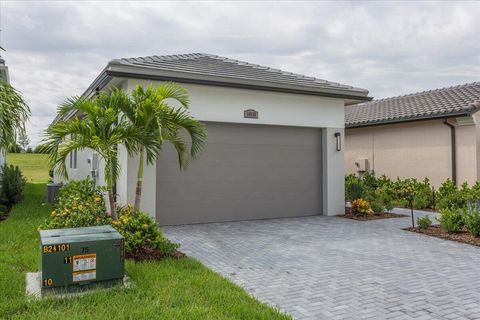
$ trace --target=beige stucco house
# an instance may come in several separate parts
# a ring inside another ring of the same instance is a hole
[[[450,178],[459,184],[465,181],[471,184],[480,179],[480,113],[476,113],[480,106],[480,82],[456,86],[367,102],[346,107],[345,159],[345,169],[347,174],[351,173],[360,174],[369,170],[377,175],[385,174],[392,178],[405,178],[414,177],[420,179],[427,177],[438,187],[445,179]]]

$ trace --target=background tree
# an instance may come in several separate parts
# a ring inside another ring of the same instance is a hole
[[[22,95],[9,84],[0,80],[0,149],[4,150],[8,150],[12,147],[15,147],[17,138],[20,134],[25,133],[25,124],[28,120],[30,113],[30,109],[23,99]]]
[[[165,140],[172,143],[178,154],[179,165],[182,170],[187,167],[191,159],[197,158],[205,148],[207,140],[207,135],[205,127],[202,123],[194,119],[188,112],[189,100],[187,90],[178,84],[170,82],[167,82],[155,87],[151,86],[145,88],[139,85],[132,91],[129,101],[118,105],[122,111],[123,115],[129,119],[135,127],[140,129],[147,136],[155,136],[159,145],[159,150],[147,149],[146,145],[140,144],[138,153],[139,155],[139,160],[134,208],[138,211],[140,208],[143,179],[144,163],[153,164],[161,153],[161,148]],[[190,138],[190,148],[189,144],[182,134],[182,132],[186,132]],[[180,106],[176,108],[169,103],[176,101]]]
[[[22,148],[22,151],[25,152],[27,151],[30,141],[26,132],[25,131],[21,131],[20,133],[19,131],[18,142]]]
[[[68,113],[74,110],[76,115],[72,118],[55,122],[46,131],[46,137],[44,141],[45,148],[48,152],[50,160],[54,169],[58,174],[68,178],[66,163],[67,156],[73,151],[78,150],[90,149],[96,151],[103,159],[105,163],[105,180],[110,206],[110,215],[116,219],[116,198],[113,190],[120,173],[121,169],[118,157],[118,145],[124,145],[130,157],[138,152],[138,145],[143,145],[149,150],[159,148],[158,141],[155,137],[146,135],[125,118],[120,116],[118,105],[128,102],[128,96],[119,89],[108,93],[100,93],[94,100],[76,97],[71,98],[58,108],[58,116],[60,120]]]

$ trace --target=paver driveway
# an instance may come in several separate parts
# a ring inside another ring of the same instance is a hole
[[[275,306],[299,319],[480,319],[480,248],[412,233],[400,229],[411,224],[409,217],[363,222],[334,217],[306,217],[298,218],[166,227],[165,232],[172,240],[182,243],[182,250],[243,287],[260,300]]]

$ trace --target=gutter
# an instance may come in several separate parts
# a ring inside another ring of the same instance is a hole
[[[451,162],[452,180],[455,185],[457,185],[457,171],[456,150],[456,127],[450,123],[448,122],[448,118],[445,118],[443,122],[446,126],[450,127],[451,133]]]

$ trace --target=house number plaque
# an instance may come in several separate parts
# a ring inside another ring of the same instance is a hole
[[[244,110],[244,118],[257,119],[258,119],[258,111],[257,111],[253,109],[248,109]]]

